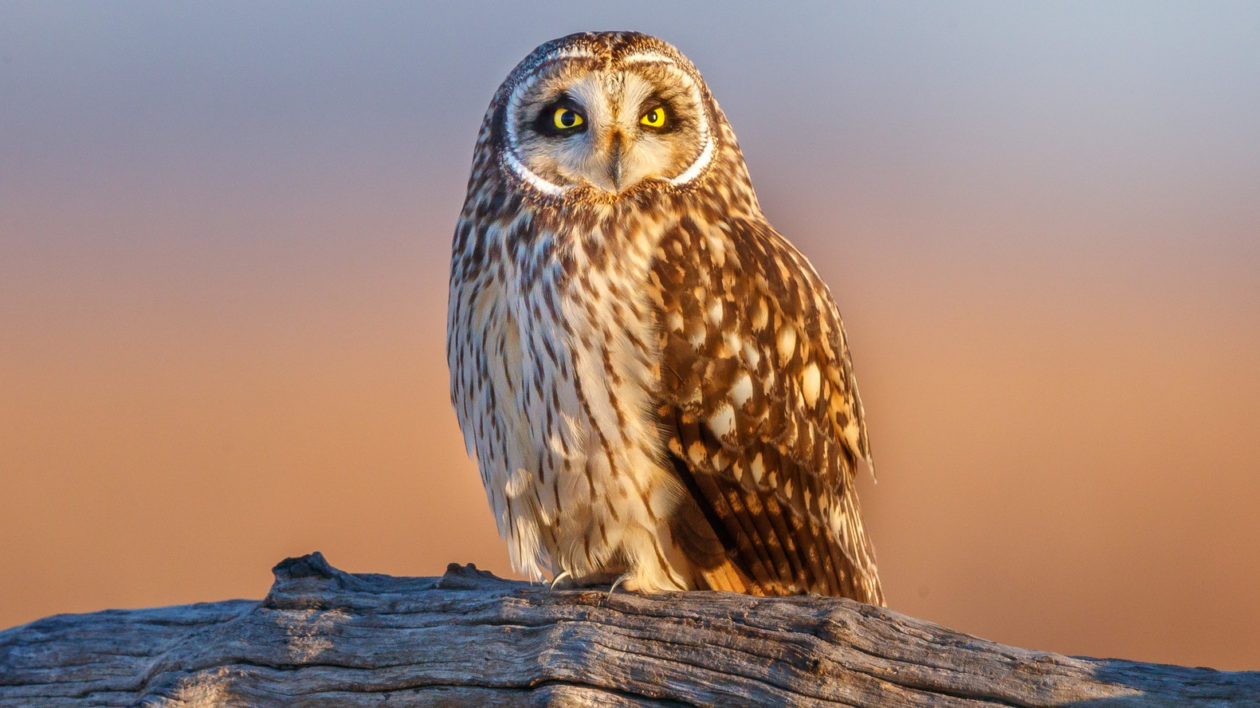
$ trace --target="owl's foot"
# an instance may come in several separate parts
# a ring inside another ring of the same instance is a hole
[[[556,575],[550,585],[550,590],[555,590],[561,583],[571,579],[573,575],[568,571],[564,571],[557,575]]]
[[[597,573],[581,576],[575,576],[569,571],[563,571],[556,575],[551,583],[551,590],[562,590],[606,587],[611,584],[615,587],[625,576],[617,576],[610,573]]]
[[[615,579],[608,591],[607,597],[611,597],[617,588],[629,575],[629,573],[625,573]]]

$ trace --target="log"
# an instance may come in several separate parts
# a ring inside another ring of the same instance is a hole
[[[235,600],[173,607],[55,616],[0,632],[0,705],[283,706],[519,705],[610,706],[719,705],[1103,706],[1260,705],[1260,674],[1068,656],[1001,645],[894,612],[845,599],[814,596],[760,598],[728,593],[694,592],[651,596],[599,589],[554,590],[547,586],[500,579],[471,565],[451,565],[442,578],[405,578],[341,572],[316,553],[277,564],[274,585],[263,601]]]

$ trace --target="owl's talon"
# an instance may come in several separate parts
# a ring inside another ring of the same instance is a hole
[[[629,573],[624,573],[616,578],[607,592],[606,599],[610,599],[613,594],[619,585],[628,577]]]
[[[568,571],[564,571],[554,577],[550,585],[550,589],[554,591],[559,583],[560,583],[567,578],[572,578],[572,574]]]

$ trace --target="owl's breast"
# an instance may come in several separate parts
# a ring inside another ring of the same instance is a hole
[[[678,491],[672,476],[661,466],[664,442],[657,427],[655,408],[659,354],[655,311],[647,295],[648,264],[628,249],[618,254],[596,254],[578,247],[567,253],[557,250],[555,259],[532,280],[523,281],[515,312],[520,332],[522,377],[538,383],[526,388],[520,404],[539,458],[535,480],[543,488],[539,496],[539,522],[554,530],[553,566],[580,576],[610,569],[627,543],[627,530],[652,528],[669,513]]]
[[[579,577],[622,572],[643,543],[669,515],[680,492],[672,475],[662,465],[664,442],[657,426],[655,409],[659,354],[655,312],[646,292],[650,261],[635,249],[589,251],[581,239],[553,233],[535,233],[532,244],[499,249],[504,261],[482,271],[496,274],[480,280],[469,295],[470,328],[481,328],[477,355],[480,371],[470,372],[466,381],[478,400],[461,419],[466,431],[471,427],[482,478],[517,567],[530,571],[541,565]]]

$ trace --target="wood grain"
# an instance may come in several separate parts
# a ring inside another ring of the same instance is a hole
[[[893,612],[844,599],[814,596],[762,598],[725,593],[697,592],[651,596],[599,590],[561,590],[500,579],[472,567],[452,565],[441,579],[344,574],[315,553],[278,564],[274,586],[262,602],[241,600],[152,609],[55,616],[0,632],[0,705],[204,706],[208,705],[303,706],[502,705],[609,706],[672,705],[1155,706],[1159,705],[1260,705],[1260,674],[1075,657],[1004,646]]]

